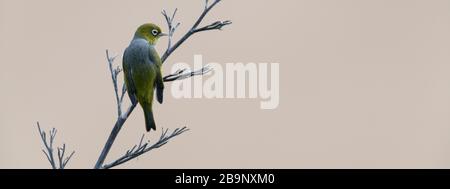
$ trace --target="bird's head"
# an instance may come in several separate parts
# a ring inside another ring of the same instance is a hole
[[[158,39],[163,36],[167,36],[167,34],[163,33],[160,27],[156,25],[151,23],[147,23],[140,26],[137,30],[135,34],[135,37],[141,38],[146,40],[150,43],[149,44],[155,45]]]

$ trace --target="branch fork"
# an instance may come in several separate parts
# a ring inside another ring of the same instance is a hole
[[[66,150],[66,146],[64,143],[62,147],[57,147],[57,159],[55,159],[54,154],[54,148],[53,146],[57,131],[55,128],[51,129],[48,133],[42,130],[38,121],[37,125],[40,136],[45,148],[41,150],[45,155],[52,167],[52,169],[64,169],[76,151],[72,151],[70,155],[66,157],[65,154]],[[48,140],[47,141],[47,136],[49,136]]]

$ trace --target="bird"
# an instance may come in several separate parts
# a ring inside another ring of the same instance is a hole
[[[164,36],[168,36],[167,34],[163,33],[160,27],[152,23],[147,23],[138,27],[131,42],[124,52],[123,57],[122,65],[124,73],[124,79],[128,95],[132,103],[135,104],[139,103],[143,110],[145,119],[146,131],[156,130],[156,126],[152,108],[155,91],[156,89],[156,96],[157,100],[161,105],[163,102],[164,83],[162,75],[162,61],[155,48],[155,46],[159,38]]]

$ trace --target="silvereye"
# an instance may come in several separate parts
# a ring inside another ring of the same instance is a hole
[[[156,130],[156,126],[153,114],[152,107],[154,95],[154,91],[156,88],[157,99],[159,103],[163,103],[163,94],[164,86],[161,68],[162,66],[162,61],[155,48],[156,43],[161,36],[166,36],[157,25],[149,23],[140,26],[135,33],[133,38],[130,44],[125,51],[123,57],[123,70],[125,75],[124,77],[129,97],[133,103],[139,102],[144,112],[147,133],[151,130]]]

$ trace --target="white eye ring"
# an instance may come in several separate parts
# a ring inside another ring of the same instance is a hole
[[[158,30],[154,29],[153,28],[152,33],[155,37],[156,36],[158,35]]]

